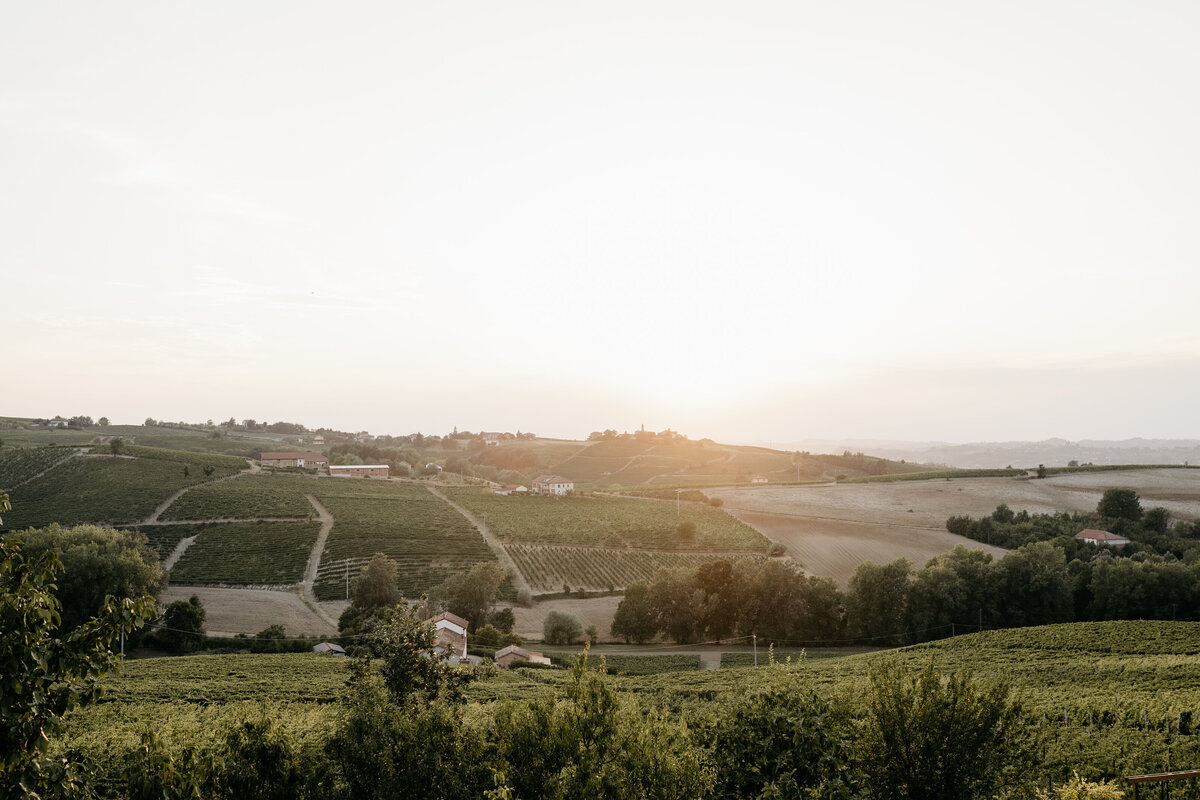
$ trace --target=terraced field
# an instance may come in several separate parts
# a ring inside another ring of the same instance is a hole
[[[475,563],[495,560],[495,556],[477,530],[452,508],[419,485],[388,482],[321,480],[314,483],[313,493],[334,517],[335,523],[327,541],[315,588],[316,596],[323,600],[344,598],[346,572],[353,576],[377,553],[383,553],[396,560],[400,567],[398,578],[399,588],[407,596],[417,596],[443,581],[449,575],[469,569]]]
[[[319,522],[240,522],[213,525],[203,529],[171,571],[171,582],[186,584],[259,585],[287,585],[300,583],[311,550],[321,527]]]
[[[709,553],[660,552],[598,548],[511,544],[505,548],[535,592],[559,592],[565,584],[573,589],[606,590],[623,588],[637,580],[649,580],[661,569],[680,567],[693,568],[718,557]],[[734,558],[763,558],[742,555]]]
[[[179,460],[163,457],[168,451],[154,451],[146,457],[87,456],[66,461],[39,478],[23,485],[11,492],[13,511],[3,516],[5,528],[9,530],[43,526],[56,522],[66,525],[89,523],[117,525],[137,523],[146,518],[178,489],[207,480],[201,469],[207,461],[192,463],[184,453]],[[232,463],[217,463],[214,477],[232,474],[245,465],[243,460],[231,459]],[[183,475],[186,465],[190,475]]]
[[[314,509],[304,495],[313,488],[316,480],[298,476],[275,476],[259,474],[245,474],[226,480],[191,489],[170,506],[160,519],[165,520],[198,520],[222,518],[293,517],[311,518],[315,516]]]
[[[715,508],[685,503],[677,511],[675,503],[630,498],[600,497],[553,498],[547,497],[503,497],[486,490],[462,488],[446,490],[447,495],[482,519],[494,533],[506,542],[676,551],[764,553],[768,545],[766,538],[748,525]],[[681,522],[692,522],[697,530],[693,539],[681,539],[675,530]]]
[[[49,469],[72,455],[76,450],[71,447],[30,447],[5,450],[0,455],[0,489],[9,489],[28,480],[39,473]]]

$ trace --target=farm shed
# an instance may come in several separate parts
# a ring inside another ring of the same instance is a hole
[[[530,651],[515,645],[509,645],[495,653],[494,660],[497,666],[507,669],[515,661],[522,661],[549,666],[552,662],[540,652]]]
[[[265,467],[280,467],[285,468],[292,467],[324,469],[328,467],[328,460],[326,456],[311,452],[262,452],[260,459],[261,465]]]
[[[1086,529],[1076,534],[1076,538],[1096,545],[1105,544],[1118,547],[1131,543],[1129,539],[1107,531],[1091,529]]]
[[[536,494],[561,496],[569,494],[574,491],[574,482],[567,478],[556,475],[543,475],[534,479],[533,484],[533,492]]]
[[[424,624],[434,626],[436,632],[435,647],[442,647],[458,657],[464,659],[467,655],[467,637],[468,621],[461,617],[450,612],[443,612],[428,620],[425,620]]]
[[[338,477],[379,478],[389,478],[389,467],[386,465],[330,465],[329,472],[331,476]]]
[[[322,642],[313,647],[313,653],[327,653],[337,657],[346,657],[345,650],[339,645],[327,642]]]

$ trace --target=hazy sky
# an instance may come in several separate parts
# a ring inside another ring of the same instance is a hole
[[[90,414],[125,421],[246,417],[394,433],[497,428],[580,438],[596,428],[668,428],[729,441],[841,437],[951,440],[1200,436],[1200,53],[1196,2],[609,2],[289,3],[2,3],[0,21],[0,415]]]

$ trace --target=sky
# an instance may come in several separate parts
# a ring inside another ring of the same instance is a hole
[[[249,418],[385,433],[509,430],[578,439],[603,428],[672,430],[732,442],[839,438],[958,441],[1200,436],[1200,290],[1199,5],[1192,2],[604,2],[476,2],[0,3],[0,415],[109,417],[115,422]]]

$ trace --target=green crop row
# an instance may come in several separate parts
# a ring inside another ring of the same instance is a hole
[[[76,449],[69,447],[46,446],[9,449],[0,453],[0,489],[9,489],[22,483],[68,458]]]
[[[239,522],[214,525],[201,531],[171,571],[171,582],[183,584],[285,585],[300,583],[308,559],[320,529],[320,522]]]
[[[506,549],[534,591],[558,591],[564,584],[575,589],[591,589],[622,588],[637,580],[650,580],[659,570],[678,567],[694,568],[713,559],[712,554],[643,551],[620,549],[535,545],[509,544]]]
[[[732,551],[765,552],[768,542],[758,531],[728,514],[713,507],[683,504],[677,509],[676,503],[609,496],[560,498],[546,497],[503,497],[486,490],[464,488],[446,490],[448,495],[483,520],[493,532],[508,542],[683,551]],[[693,536],[680,536],[677,529],[682,522],[693,523],[695,531]]]
[[[233,456],[211,453],[202,453],[133,445],[127,445],[121,450],[122,454],[139,458],[185,464],[193,467],[214,466],[214,476],[219,477],[233,474],[247,468],[246,459]],[[109,450],[108,445],[100,445],[92,450],[99,454],[106,454]]]
[[[397,583],[402,593],[414,598],[454,574],[467,570],[475,563],[495,560],[495,556],[480,534],[462,515],[420,485],[390,482],[342,479],[327,479],[314,482],[313,493],[333,516],[335,521],[326,544],[316,587],[317,596],[323,599],[342,598],[345,593],[345,568],[348,561],[352,578],[375,553],[384,553],[400,565]]]
[[[304,495],[312,489],[313,482],[302,477],[243,474],[230,479],[195,487],[184,494],[170,506],[161,518],[167,520],[239,519],[259,517],[315,517],[315,511]]]
[[[199,468],[191,467],[185,477],[182,462],[155,459],[101,456],[88,456],[68,460],[42,476],[11,491],[13,510],[4,516],[5,527],[11,530],[43,526],[56,522],[66,525],[89,523],[118,525],[135,524],[145,519],[178,489],[206,480]]]

